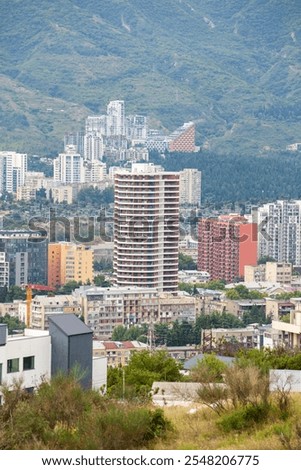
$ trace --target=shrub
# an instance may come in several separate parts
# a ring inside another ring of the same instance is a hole
[[[16,384],[15,389],[11,391],[5,390],[5,403],[0,409],[0,449],[95,449],[119,450],[146,448],[150,446],[158,437],[163,438],[171,426],[161,410],[152,410],[147,408],[117,402],[103,397],[95,391],[82,389],[74,376],[57,375],[50,383],[44,381],[33,395],[22,391],[20,384]]]
[[[268,377],[264,374],[256,366],[250,366],[243,368],[236,365],[225,371],[225,381],[228,391],[228,395],[234,407],[250,404],[257,405],[263,403],[267,403],[269,398],[269,382]]]
[[[192,368],[191,373],[191,380],[195,382],[207,383],[214,382],[223,382],[223,374],[227,368],[226,364],[219,359],[213,354],[205,354],[202,360],[198,360],[196,366]]]
[[[224,432],[229,432],[234,430],[239,431],[247,429],[252,427],[256,424],[266,421],[269,416],[270,408],[269,404],[265,403],[261,403],[259,404],[249,404],[243,407],[237,408],[229,412],[222,416],[218,422],[218,424]]]

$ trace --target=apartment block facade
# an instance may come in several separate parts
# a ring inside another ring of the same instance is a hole
[[[170,152],[195,152],[195,125],[192,121],[187,123],[184,123],[181,127],[177,128],[173,133],[169,135],[169,143],[168,148]]]
[[[257,225],[252,223],[248,223],[246,219],[236,214],[231,214],[226,216],[220,216],[216,219],[200,219],[198,229],[198,239],[199,243],[198,250],[198,270],[209,272],[211,279],[219,279],[231,282],[244,276],[244,269],[245,265],[257,265]]]
[[[30,283],[47,284],[47,256],[48,242],[46,233],[38,231],[26,231],[0,230],[0,287],[14,285],[21,286]]]
[[[194,169],[185,169],[180,172],[180,204],[184,205],[201,206],[201,171]]]
[[[84,181],[84,160],[82,156],[78,153],[76,146],[72,145],[68,145],[65,149],[65,152],[60,154],[54,161],[54,181],[60,182],[64,184],[83,183]]]
[[[279,200],[273,203],[268,203],[253,210],[253,220],[258,223],[258,258],[266,256],[272,257],[276,261],[280,262],[291,263],[296,266],[301,266],[301,200],[295,200],[291,201],[285,200]]]
[[[45,296],[37,295],[32,299],[31,306],[31,329],[37,329],[48,330],[49,326],[49,316],[53,315],[64,314],[74,314],[78,317],[80,317],[82,313],[81,304],[76,298],[71,295],[65,295]]]
[[[56,287],[64,285],[69,281],[73,281],[85,283],[89,281],[92,282],[93,278],[93,258],[94,260],[93,250],[86,246],[81,244],[77,244],[69,242],[61,242],[57,243],[49,243],[48,250],[48,285],[55,288]]]
[[[117,286],[135,286],[156,288],[160,291],[176,291],[178,287],[178,257],[179,235],[179,173],[164,172],[160,167],[149,164],[133,164],[131,170],[121,170],[115,174],[114,240],[114,276]]]
[[[18,188],[24,184],[27,171],[27,154],[23,154],[14,152],[4,151],[0,151],[0,193],[2,194],[6,192],[11,193],[16,193]]]

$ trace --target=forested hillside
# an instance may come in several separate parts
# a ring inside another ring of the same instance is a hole
[[[150,114],[152,126],[159,125],[170,131],[186,120],[196,121],[198,143],[220,153],[237,151],[242,155],[260,155],[264,148],[283,150],[290,143],[300,140],[301,89],[300,41],[301,33],[299,0],[226,0],[163,0],[96,0],[10,0],[1,4],[0,113],[1,149],[9,148],[34,153],[51,153],[61,148],[64,131],[82,128],[86,115],[104,112],[108,100],[125,99],[127,113]]]
[[[167,171],[178,171],[184,168],[196,168],[202,171],[202,204],[215,203],[259,203],[272,201],[278,199],[301,199],[301,187],[300,183],[301,167],[301,152],[292,153],[286,152],[261,156],[244,158],[240,155],[219,155],[206,151],[189,154],[172,153],[163,158],[157,155],[152,155],[151,159],[154,163],[161,164]]]

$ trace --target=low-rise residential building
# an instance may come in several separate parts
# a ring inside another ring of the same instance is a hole
[[[295,309],[295,304],[290,300],[285,300],[270,298],[266,298],[266,316],[271,318],[273,320],[277,320],[281,319],[284,315],[290,314],[291,311]]]
[[[266,262],[268,263],[255,266],[251,266],[249,265],[245,266],[244,275],[244,281],[248,283],[253,282],[267,282],[283,284],[291,284],[292,280],[292,263],[274,262]]]
[[[10,388],[20,381],[27,392],[32,393],[40,385],[43,380],[48,380],[59,371],[70,372],[75,365],[85,372],[81,380],[82,387],[93,388],[101,392],[105,390],[107,378],[107,357],[93,357],[92,350],[92,331],[74,315],[55,315],[50,317],[50,327],[49,331],[25,329],[23,333],[7,336],[7,325],[0,323],[0,385],[5,385]],[[3,396],[0,388],[0,403],[1,405]]]
[[[197,313],[197,303],[195,297],[190,295],[185,292],[180,292],[176,295],[172,295],[165,293],[161,293],[159,297],[159,323],[171,323],[175,321],[181,321],[194,322],[196,318]]]
[[[254,266],[250,265],[246,265],[244,268],[244,282],[248,283],[257,282],[261,282],[265,281],[266,269],[264,264]]]
[[[194,297],[186,293],[180,292],[176,294],[160,293],[154,288],[147,288],[131,286],[125,287],[107,287],[83,286],[77,289],[74,294],[81,302],[84,318],[87,325],[93,330],[95,338],[103,340],[110,339],[113,331],[116,326],[129,326],[143,324],[166,323],[171,323],[177,320],[181,322],[184,321],[194,322],[198,312],[198,300]]]
[[[5,317],[3,316],[10,315],[8,316],[19,318],[19,313],[20,303],[23,301],[17,300],[12,301],[14,302],[10,302],[0,303],[0,317]]]
[[[285,347],[300,349],[301,345],[301,303],[296,304],[296,310],[292,310],[290,313],[290,322],[288,323],[283,321],[277,320],[272,321],[272,327],[280,332],[282,336],[282,346],[287,346]]]
[[[272,349],[277,347],[281,344],[282,336],[278,329],[270,325],[259,326],[258,324],[253,324],[243,328],[233,328],[227,329],[225,328],[207,329],[202,330],[202,338],[201,343],[203,352],[212,351],[224,351],[233,349],[234,351],[240,348],[253,349],[257,349],[268,348]]]
[[[159,317],[159,312],[158,291],[154,288],[141,288],[132,286],[123,288],[113,287],[108,288],[83,286],[74,292],[81,300],[85,322],[93,331],[95,338],[110,339],[114,328],[120,325],[128,326],[145,323],[149,323],[153,321],[157,321]]]
[[[93,357],[103,357],[107,358],[107,365],[113,367],[123,367],[127,365],[129,361],[131,354],[136,351],[144,351],[148,349],[148,344],[137,341],[99,341],[93,340]]]
[[[31,306],[31,327],[34,329],[48,330],[49,326],[49,315],[68,314],[74,314],[79,317],[82,315],[82,310],[80,302],[76,298],[71,295],[66,295],[44,296],[37,295],[32,299]]]

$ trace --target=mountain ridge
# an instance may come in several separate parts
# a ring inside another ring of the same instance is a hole
[[[301,86],[300,42],[301,38],[300,9],[297,0],[269,0],[263,3],[259,0],[230,0],[224,3],[217,0],[166,0],[162,2],[155,0],[114,0],[110,2],[91,0],[54,0],[50,2],[46,0],[12,0],[3,6],[0,43],[2,52],[0,57],[1,71],[0,124],[2,150],[10,145],[16,149],[35,153],[57,151],[62,148],[63,133],[83,127],[85,115],[104,113],[107,102],[113,99],[125,99],[127,113],[147,114],[170,131],[185,121],[194,120],[197,124],[197,143],[220,153],[260,154],[265,149],[284,150],[287,144],[300,140]]]

